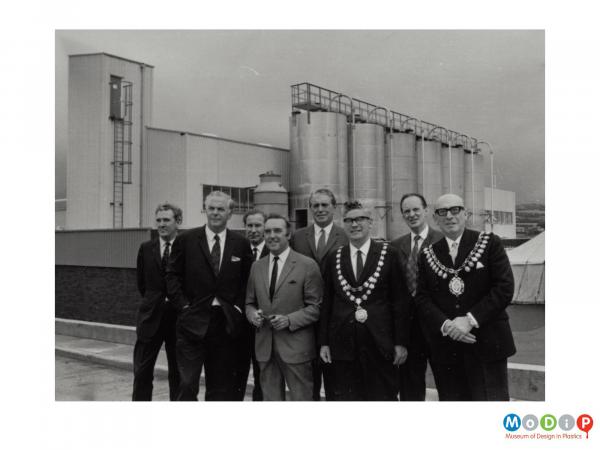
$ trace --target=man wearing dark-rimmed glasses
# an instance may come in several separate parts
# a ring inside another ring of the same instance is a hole
[[[419,275],[415,302],[419,313],[426,324],[425,332],[432,349],[432,367],[440,400],[458,401],[463,400],[509,400],[507,368],[507,358],[516,352],[506,308],[512,300],[514,283],[511,267],[499,237],[493,234],[466,229],[468,215],[461,197],[453,194],[444,194],[436,201],[434,218],[444,236],[441,240],[423,249],[419,262]]]
[[[404,278],[400,272],[397,251],[388,244],[377,242],[370,238],[373,220],[371,211],[354,202],[345,206],[344,228],[350,242],[330,254],[327,259],[324,275],[325,286],[319,328],[320,358],[326,364],[331,366],[333,400],[348,400],[352,401],[369,400],[396,400],[398,388],[396,367],[406,361],[409,332],[408,295]]]

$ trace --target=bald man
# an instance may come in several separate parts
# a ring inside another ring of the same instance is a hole
[[[419,262],[418,286],[415,300],[419,313],[426,324],[426,336],[431,345],[433,369],[440,401],[486,400],[509,401],[507,366],[507,358],[516,352],[506,308],[511,302],[514,289],[514,280],[510,264],[499,237],[493,234],[466,229],[467,212],[462,198],[452,193],[441,196],[435,203],[434,218],[443,234],[444,238],[422,250]]]

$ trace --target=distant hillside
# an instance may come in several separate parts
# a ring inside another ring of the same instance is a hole
[[[523,210],[540,211],[545,211],[545,206],[544,204],[536,203],[523,203],[521,204],[517,204],[516,206],[516,210],[519,211]]]

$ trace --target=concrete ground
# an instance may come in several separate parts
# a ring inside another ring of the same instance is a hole
[[[133,344],[135,340],[135,330],[131,327],[56,319],[55,336],[55,368],[56,384],[55,399],[59,401],[64,400],[130,400],[133,379],[132,370]],[[544,307],[539,305],[511,305],[508,310],[518,353],[509,359],[509,378],[511,397],[524,400],[545,400],[545,371],[544,367],[545,355],[545,317]],[[168,400],[167,373],[166,357],[163,350],[159,355],[155,371],[154,400]],[[437,400],[437,394],[431,374],[428,370],[427,383],[428,381],[427,400],[433,401]],[[251,392],[253,384],[252,372],[250,375],[247,393]],[[199,399],[203,400],[204,392],[202,384]],[[248,394],[245,400],[252,400]]]
[[[55,400],[60,401],[131,401],[133,376],[131,371],[104,364],[93,363],[58,355],[55,358]],[[159,401],[168,401],[169,397],[167,377],[157,373],[154,382],[153,399]],[[201,385],[200,398],[204,396],[204,390]]]

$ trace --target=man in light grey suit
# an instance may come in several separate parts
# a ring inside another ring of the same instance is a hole
[[[319,318],[319,309],[322,298],[323,284],[319,267],[315,261],[294,251],[289,247],[290,225],[287,219],[279,215],[270,215],[265,223],[265,236],[270,255],[257,261],[252,266],[247,289],[246,302],[246,315],[250,323],[256,327],[255,347],[257,360],[260,366],[260,379],[264,401],[278,401],[285,400],[285,384],[289,388],[291,400],[308,401],[312,399],[313,387],[312,361],[316,358],[314,331],[313,327]]]

